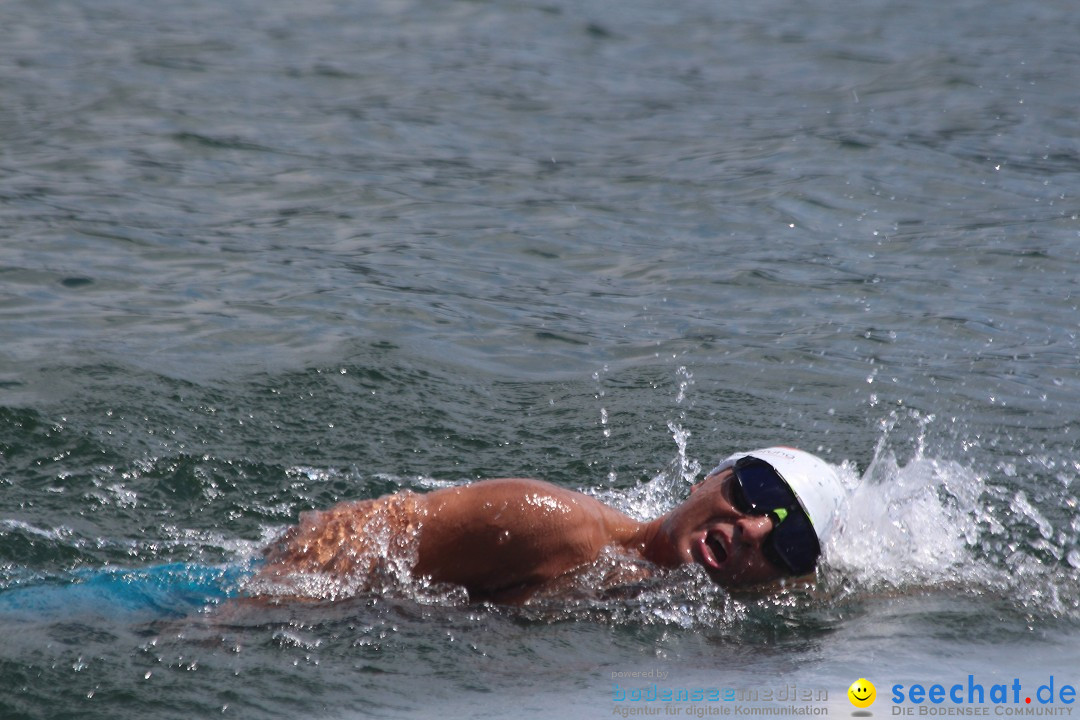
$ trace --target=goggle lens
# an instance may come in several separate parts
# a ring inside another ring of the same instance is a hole
[[[747,457],[738,461],[733,469],[736,480],[734,497],[736,510],[748,514],[769,514],[780,515],[777,510],[785,511],[782,517],[774,517],[777,523],[762,547],[767,558],[777,566],[786,568],[796,575],[808,574],[814,567],[820,554],[820,546],[813,526],[790,487],[771,465],[755,458]]]

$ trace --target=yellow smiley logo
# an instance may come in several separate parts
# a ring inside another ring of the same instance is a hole
[[[853,706],[860,708],[867,708],[876,700],[876,689],[874,685],[864,678],[860,678],[849,687],[848,692],[848,697]]]

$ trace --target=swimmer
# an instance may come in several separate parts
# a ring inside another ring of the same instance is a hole
[[[423,494],[404,491],[376,499],[342,503],[326,511],[303,513],[298,524],[267,548],[265,562],[248,588],[277,587],[276,596],[312,597],[310,590],[302,591],[297,577],[358,578],[360,590],[374,587],[373,579],[396,561],[411,576],[465,588],[471,600],[516,604],[552,590],[611,550],[661,569],[696,563],[718,584],[731,590],[768,586],[786,578],[812,578],[844,492],[834,470],[818,457],[792,448],[775,447],[732,455],[694,486],[689,497],[670,511],[650,521],[638,521],[592,497],[539,480],[515,478],[486,480]]]

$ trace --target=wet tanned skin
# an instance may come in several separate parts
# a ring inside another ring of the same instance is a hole
[[[615,545],[640,553],[645,525],[591,497],[540,481],[528,479],[502,479],[479,482],[471,485],[439,490],[426,496],[427,517],[420,535],[419,555],[415,571],[434,580],[465,586],[473,598],[515,602],[575,569],[594,561],[605,547]]]
[[[744,515],[732,505],[730,470],[699,483],[688,499],[668,513],[650,522],[640,522],[590,496],[534,479],[496,479],[434,491],[425,495],[405,493],[340,505],[325,512],[305,513],[300,522],[267,551],[267,561],[258,576],[281,579],[293,572],[336,574],[367,571],[363,559],[378,551],[367,535],[374,526],[403,544],[416,543],[414,574],[465,587],[473,600],[521,603],[540,590],[557,586],[559,579],[597,560],[604,549],[612,546],[664,568],[696,562],[718,583],[727,587],[762,585],[784,576],[762,556],[760,544],[773,527],[769,517]]]

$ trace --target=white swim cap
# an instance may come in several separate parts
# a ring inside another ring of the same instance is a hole
[[[752,451],[737,453],[727,458],[708,475],[712,475],[734,466],[737,461],[748,456],[768,463],[787,483],[793,491],[810,520],[822,546],[835,524],[837,512],[844,496],[843,487],[835,470],[822,459],[807,452],[787,447],[771,447]]]

